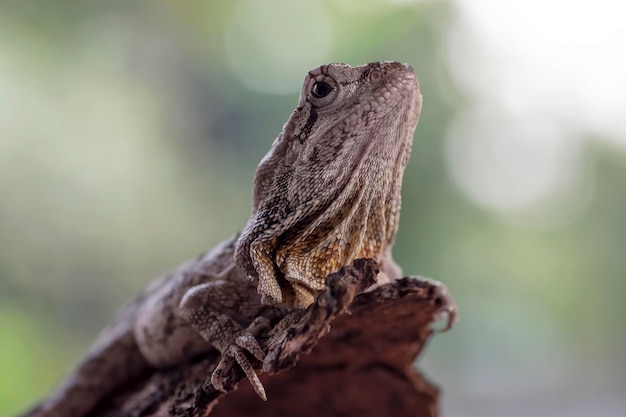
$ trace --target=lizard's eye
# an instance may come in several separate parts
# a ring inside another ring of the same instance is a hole
[[[322,98],[327,96],[332,91],[332,87],[329,83],[322,81],[317,81],[313,86],[311,92],[312,95],[317,98]]]

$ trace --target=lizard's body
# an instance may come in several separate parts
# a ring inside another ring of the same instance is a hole
[[[216,347],[222,354],[222,360],[210,379],[215,387],[221,389],[220,371],[236,362],[243,369],[260,396],[264,397],[263,389],[245,354],[263,359],[264,354],[255,339],[256,333],[290,309],[308,307],[317,291],[323,289],[325,276],[358,258],[373,258],[381,264],[382,280],[398,279],[402,273],[391,257],[391,248],[396,231],[400,205],[400,188],[421,106],[419,87],[412,68],[400,63],[382,62],[356,67],[333,63],[313,70],[305,78],[298,106],[258,168],[255,177],[252,214],[244,231],[153,283],[122,311],[115,324],[103,332],[88,355],[54,393],[28,415],[51,417],[80,417],[87,413],[111,391],[151,368],[172,367]]]

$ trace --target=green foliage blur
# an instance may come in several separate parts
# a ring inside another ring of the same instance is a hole
[[[456,152],[455,137],[463,138],[473,122],[458,123],[462,115],[479,108],[479,99],[461,86],[448,43],[458,15],[458,3],[437,1],[327,0],[316,3],[291,1],[76,2],[6,1],[0,3],[0,415],[13,415],[46,394],[80,356],[119,308],[154,277],[221,241],[242,227],[249,216],[253,171],[297,103],[301,79],[309,69],[327,62],[361,63],[383,60],[407,61],[417,70],[425,103],[404,181],[402,218],[394,254],[406,273],[432,277],[446,283],[460,307],[461,321],[453,331],[434,338],[419,364],[443,389],[444,415],[516,416],[522,408],[536,415],[624,415],[626,378],[626,306],[622,298],[626,292],[626,147],[603,139],[603,131],[573,126],[567,131],[564,149],[579,149],[575,178],[514,209],[480,197],[488,187],[470,175],[458,175],[472,150]],[[521,171],[523,178],[537,172],[532,159]],[[487,181],[498,180],[498,172],[486,169]],[[504,123],[494,113],[492,131]],[[520,196],[514,183],[504,191]],[[557,166],[558,175],[571,172]]]

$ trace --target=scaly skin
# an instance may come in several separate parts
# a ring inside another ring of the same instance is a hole
[[[250,278],[258,278],[258,290],[264,304],[304,308],[312,303],[316,292],[324,288],[324,277],[358,258],[372,258],[382,262],[389,253],[398,225],[402,177],[411,149],[414,131],[420,114],[422,98],[414,71],[410,66],[393,62],[383,62],[354,67],[342,64],[330,64],[312,70],[304,80],[299,104],[265,158],[261,162],[256,172],[252,215],[237,244],[235,259]],[[316,83],[326,83],[323,97],[315,97]],[[393,262],[388,255],[387,263]]]
[[[210,380],[214,387],[223,390],[223,372],[236,364],[243,369],[259,396],[265,400],[265,392],[246,354],[262,360],[265,354],[256,342],[256,334],[283,316],[287,308],[305,308],[311,304],[317,291],[324,287],[324,277],[359,258],[373,258],[381,264],[382,281],[399,278],[402,273],[391,257],[391,249],[398,224],[402,176],[410,153],[414,132],[421,108],[421,96],[415,73],[410,66],[393,62],[379,62],[356,67],[340,64],[329,64],[310,71],[303,83],[299,104],[257,169],[255,177],[251,218],[240,237],[235,236],[152,284],[122,312],[115,323],[102,333],[90,351],[54,393],[26,415],[33,417],[83,417],[114,390],[152,368],[172,367],[211,349],[220,350],[222,357]]]

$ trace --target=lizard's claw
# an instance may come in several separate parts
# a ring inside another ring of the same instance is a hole
[[[429,297],[438,309],[435,318],[438,321],[444,313],[447,317],[447,321],[446,326],[439,332],[445,332],[449,330],[457,323],[459,318],[457,306],[455,302],[449,293],[447,287],[438,281],[428,280],[431,285],[428,294]]]
[[[261,331],[269,327],[269,320],[263,317],[257,317],[248,327],[248,328],[235,337],[232,343],[227,348],[222,351],[222,357],[211,376],[211,384],[219,391],[225,392],[228,390],[224,386],[224,377],[236,362],[243,371],[250,382],[254,390],[260,398],[266,401],[267,397],[263,386],[245,352],[249,353],[261,362],[266,355],[256,338]]]

